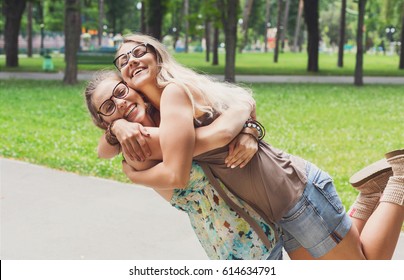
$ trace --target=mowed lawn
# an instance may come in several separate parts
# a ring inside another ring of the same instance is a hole
[[[311,73],[307,72],[307,56],[306,52],[298,53],[287,52],[279,54],[278,63],[273,62],[274,55],[272,52],[266,53],[251,52],[247,53],[237,53],[236,58],[236,75],[321,75],[352,76],[354,72],[356,59],[354,53],[345,53],[344,58],[344,68],[337,67],[337,53],[330,54],[322,53],[319,56],[319,73]],[[404,76],[404,70],[399,70],[399,56],[396,54],[392,55],[372,54],[364,54],[364,76]],[[205,59],[205,53],[194,53],[174,53],[174,57],[181,63],[199,72],[211,74],[224,74],[225,57],[224,53],[219,53],[219,65],[212,67],[212,54],[208,63]],[[19,68],[13,68],[5,67],[5,55],[0,56],[0,71],[6,71],[33,72],[42,71],[42,66],[43,58],[38,56],[31,58],[19,56]],[[97,64],[96,60],[91,64],[79,64],[79,71],[91,71],[103,69],[114,69],[112,64],[113,54],[111,54],[111,64]],[[54,65],[54,71],[64,71],[65,65],[63,56],[59,54],[54,54],[52,58]]]
[[[348,183],[349,176],[361,168],[383,157],[384,153],[390,150],[403,148],[404,138],[404,86],[370,86],[356,87],[349,85],[292,84],[254,84],[253,88],[257,102],[258,119],[265,125],[267,132],[266,141],[279,148],[307,159],[324,169],[333,176],[340,194],[346,207],[354,200],[356,193]],[[121,170],[121,157],[112,160],[99,160],[96,154],[96,145],[102,132],[92,124],[82,94],[85,83],[74,86],[66,86],[57,81],[40,81],[0,80],[0,126],[2,133],[0,140],[0,157],[12,158],[71,172],[126,181]]]

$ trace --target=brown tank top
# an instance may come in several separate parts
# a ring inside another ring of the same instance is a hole
[[[303,191],[307,181],[305,169],[305,161],[298,157],[290,155],[279,150],[262,141],[259,143],[259,150],[249,163],[243,168],[236,168],[232,169],[225,166],[224,160],[228,154],[228,146],[205,153],[194,158],[195,161],[199,163],[206,173],[212,172],[214,176],[222,182],[231,191],[246,202],[265,219],[265,221],[272,224],[280,220],[285,213],[295,204],[300,197]]]

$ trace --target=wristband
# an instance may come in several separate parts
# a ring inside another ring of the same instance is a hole
[[[114,121],[109,124],[105,133],[105,137],[107,141],[110,145],[114,146],[119,144],[119,142],[116,136],[112,131],[112,128],[115,122],[116,121]]]
[[[266,133],[265,128],[262,124],[257,121],[250,118],[250,119],[245,122],[244,127],[245,128],[249,127],[250,128],[256,129],[258,132],[258,139],[259,141],[263,139]]]
[[[247,132],[240,132],[240,134],[243,134],[248,135],[252,137],[253,137],[254,141],[255,140],[258,144],[259,140],[254,134]]]

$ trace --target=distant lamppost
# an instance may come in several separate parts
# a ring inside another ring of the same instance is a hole
[[[394,40],[393,36],[396,30],[395,27],[391,26],[387,27],[385,31],[387,36],[387,39],[391,42],[395,41]]]

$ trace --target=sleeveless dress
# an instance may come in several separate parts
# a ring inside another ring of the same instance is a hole
[[[244,210],[259,226],[265,234],[266,241],[269,241],[270,247],[264,243],[252,226],[224,201],[217,191],[212,186],[199,165],[194,162],[192,166],[189,183],[185,189],[176,189],[171,200],[171,204],[178,209],[184,211],[188,214],[192,227],[205,251],[210,259],[233,260],[241,259],[252,260],[262,260],[267,259],[276,244],[276,236],[280,235],[279,229],[275,229],[268,225],[250,206],[240,199],[236,197],[221,184],[222,189],[233,202]]]

